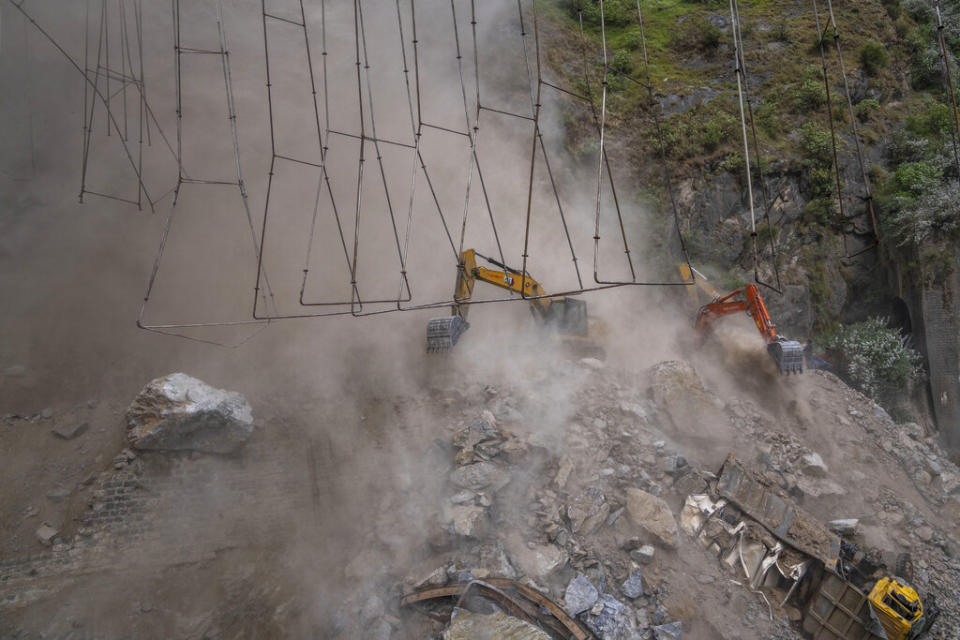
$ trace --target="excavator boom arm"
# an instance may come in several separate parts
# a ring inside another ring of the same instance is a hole
[[[586,302],[570,297],[550,297],[538,282],[528,274],[521,272],[490,258],[478,254],[471,248],[462,252],[459,263],[453,303],[450,316],[430,319],[427,328],[427,352],[447,351],[452,348],[469,325],[466,321],[469,305],[476,282],[481,281],[521,295],[529,301],[536,317],[543,323],[552,325],[567,335],[587,335]],[[503,270],[498,270],[477,266],[477,257],[481,258]]]
[[[539,283],[531,277],[488,258],[484,258],[498,266],[503,266],[504,270],[495,270],[477,266],[475,249],[468,249],[463,251],[458,269],[458,274],[455,292],[455,303],[452,308],[454,314],[465,318],[469,305],[460,304],[470,300],[477,280],[532,298],[530,302],[539,314],[544,318],[549,311],[552,301],[546,295]]]
[[[803,356],[802,347],[799,342],[785,340],[778,336],[775,325],[772,320],[756,285],[750,284],[724,296],[716,298],[713,302],[701,307],[698,313],[695,328],[698,333],[704,332],[717,317],[745,311],[753,319],[758,330],[767,342],[768,353],[774,360],[781,372],[802,372]]]

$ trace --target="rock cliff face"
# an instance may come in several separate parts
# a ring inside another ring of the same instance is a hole
[[[813,256],[826,240],[801,231],[802,212],[808,201],[803,194],[802,176],[787,171],[766,177],[772,200],[771,218],[780,229],[777,243],[783,294],[765,293],[765,301],[782,335],[801,340],[816,334],[818,315],[857,323],[871,314],[889,318],[911,337],[911,344],[923,354],[927,362],[929,407],[919,407],[935,421],[943,444],[953,450],[960,450],[960,295],[960,256],[954,255],[954,271],[942,284],[924,284],[905,274],[903,266],[892,263],[890,284],[884,283],[881,257],[866,254],[855,260],[842,261],[828,251]],[[694,257],[700,269],[705,264],[736,271],[753,268],[748,242],[750,220],[745,187],[729,172],[713,176],[706,174],[686,181],[680,186],[681,200],[689,215],[688,229],[694,238]],[[847,239],[850,253],[866,247],[863,236],[851,235]],[[863,210],[853,228],[862,232],[867,219]],[[757,216],[762,215],[762,205],[758,205]]]
[[[906,300],[913,332],[915,346],[924,354],[928,367],[930,403],[932,412],[938,426],[943,444],[953,450],[960,450],[960,299],[957,294],[960,290],[960,258],[954,255],[954,272],[943,283],[925,287],[909,288],[903,285],[901,292]]]

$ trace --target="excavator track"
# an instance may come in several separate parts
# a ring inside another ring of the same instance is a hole
[[[449,351],[458,341],[463,333],[469,328],[469,324],[461,317],[457,315],[435,318],[428,322],[426,334],[428,353],[437,353]]]

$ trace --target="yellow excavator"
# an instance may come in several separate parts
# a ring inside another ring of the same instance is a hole
[[[529,275],[476,252],[473,248],[462,251],[455,288],[454,303],[451,308],[451,315],[431,319],[427,326],[427,352],[432,353],[451,350],[469,326],[466,318],[470,307],[469,303],[477,281],[485,282],[521,295],[529,299],[533,315],[539,322],[563,335],[585,337],[588,332],[586,301],[566,296],[549,296],[538,282]],[[478,257],[500,269],[492,269],[477,265]]]
[[[867,597],[874,611],[889,640],[913,640],[929,630],[940,613],[934,602],[925,608],[917,592],[910,586],[901,582],[902,578],[884,577],[877,581]]]

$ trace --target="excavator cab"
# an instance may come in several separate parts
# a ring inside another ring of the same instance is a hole
[[[889,640],[913,640],[929,630],[939,614],[939,609],[932,600],[926,608],[916,591],[911,587],[897,578],[884,577],[875,584],[867,597]]]
[[[586,301],[571,297],[560,297],[551,299],[549,310],[542,315],[546,324],[565,336],[587,336],[588,332],[587,306]],[[535,317],[541,317],[537,311],[532,311]]]

